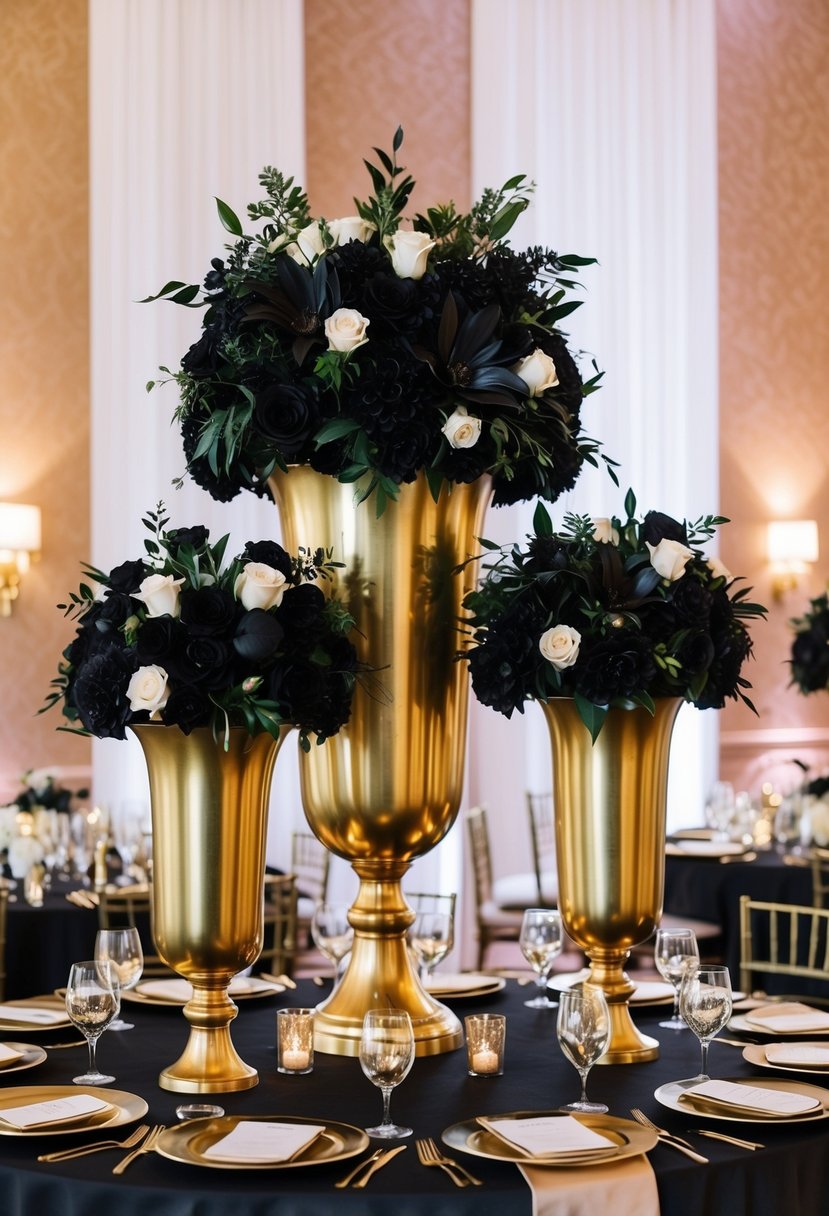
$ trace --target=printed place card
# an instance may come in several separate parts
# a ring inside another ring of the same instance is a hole
[[[325,1125],[293,1124],[257,1120],[253,1121],[240,1121],[231,1132],[205,1150],[203,1156],[207,1159],[256,1163],[285,1162],[293,1159],[325,1130]]]
[[[69,1097],[49,1100],[0,1110],[0,1118],[8,1124],[21,1129],[66,1123],[112,1108],[110,1104],[91,1095],[79,1094]]]

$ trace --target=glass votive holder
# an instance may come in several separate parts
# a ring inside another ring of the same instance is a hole
[[[502,1014],[480,1014],[465,1016],[465,1022],[468,1070],[469,1076],[500,1076],[503,1072],[506,1025],[506,1017]]]
[[[289,1074],[303,1074],[313,1071],[313,1046],[314,1008],[285,1008],[277,1011],[277,1068],[280,1073]]]

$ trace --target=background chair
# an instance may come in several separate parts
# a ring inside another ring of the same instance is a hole
[[[536,907],[558,907],[558,891],[556,861],[555,825],[552,793],[533,794],[528,791],[526,795],[537,892],[536,899]]]
[[[9,890],[5,880],[0,880],[0,1003],[5,999],[6,973],[6,943],[8,903]]]
[[[494,942],[505,941],[517,943],[523,917],[523,907],[533,905],[536,893],[534,876],[524,876],[533,879],[529,891],[530,897],[522,907],[506,906],[497,899],[493,887],[491,856],[486,813],[483,807],[473,807],[465,814],[470,844],[470,853],[473,871],[476,912],[477,968],[483,969],[487,950]]]
[[[740,961],[739,984],[742,991],[753,993],[761,984],[763,991],[773,990],[777,996],[785,986],[775,981],[775,977],[782,976],[797,980],[800,990],[797,995],[807,994],[812,1003],[829,1004],[829,909],[752,900],[748,895],[740,897]]]
[[[273,975],[291,975],[297,950],[297,904],[298,900],[295,876],[291,875],[266,875],[264,882],[264,941],[263,948],[255,965],[256,971],[266,971]]]
[[[178,974],[167,966],[155,951],[151,925],[152,901],[150,889],[144,886],[132,888],[125,888],[115,891],[104,890],[99,893],[98,922],[100,929],[136,928],[139,932],[144,958],[143,978],[171,977]]]
[[[327,895],[331,855],[328,849],[310,832],[292,832],[291,873],[295,879],[297,895],[297,941],[303,947],[310,947],[310,928],[314,910],[318,903],[325,902]]]
[[[814,849],[810,862],[812,878],[812,902],[815,907],[822,908],[826,906],[829,893],[829,851],[821,849]]]

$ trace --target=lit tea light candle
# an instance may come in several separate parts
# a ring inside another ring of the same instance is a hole
[[[310,1055],[309,1050],[296,1046],[282,1050],[282,1065],[286,1070],[297,1071],[301,1071],[308,1068],[310,1061]]]
[[[497,1073],[499,1070],[499,1057],[497,1052],[486,1048],[482,1048],[472,1054],[472,1068],[474,1072],[482,1075]]]

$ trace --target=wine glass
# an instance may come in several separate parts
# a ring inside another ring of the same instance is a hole
[[[401,1083],[408,1074],[414,1061],[415,1049],[413,1027],[407,1011],[392,1009],[374,1009],[364,1015],[359,1057],[362,1070],[369,1080],[381,1090],[383,1099],[382,1122],[377,1126],[366,1129],[368,1135],[377,1138],[402,1138],[412,1134],[412,1129],[391,1123],[389,1109],[392,1089]]]
[[[560,913],[555,909],[526,909],[523,919],[519,939],[521,951],[536,973],[537,995],[523,1003],[528,1007],[538,1009],[554,1009],[558,1004],[547,996],[547,984],[554,961],[562,949],[562,925]]]
[[[417,959],[421,982],[427,984],[435,968],[446,956],[453,946],[453,931],[452,918],[448,913],[439,911],[422,911],[417,913],[409,933],[409,944]]]
[[[727,840],[735,808],[735,792],[732,783],[721,781],[716,781],[713,786],[705,804],[705,821],[714,831],[714,838],[720,840]]]
[[[674,1004],[671,1018],[658,1023],[661,1028],[676,1030],[684,1030],[688,1028],[680,1013],[680,989],[683,976],[689,963],[699,962],[699,949],[694,931],[686,928],[659,929],[656,936],[655,951],[655,964],[661,976],[674,987]]]
[[[99,930],[97,934],[94,953],[96,961],[106,961],[111,964],[120,992],[133,989],[138,983],[143,971],[143,954],[139,935],[136,927]],[[118,1016],[109,1024],[109,1029],[115,1031],[124,1031],[134,1029],[134,1024],[125,1021]]]
[[[353,941],[354,931],[348,920],[348,906],[344,904],[319,903],[314,910],[310,928],[312,938],[318,950],[335,965],[333,978],[335,986],[339,977],[340,963],[349,952]]]
[[[70,1019],[87,1040],[89,1048],[89,1069],[85,1074],[72,1078],[75,1084],[100,1086],[115,1081],[115,1076],[102,1074],[97,1067],[96,1058],[97,1040],[119,1011],[120,999],[114,969],[108,961],[89,960],[73,964],[71,968],[65,998],[66,1011]]]
[[[732,988],[728,968],[724,966],[691,966],[687,967],[681,983],[680,996],[680,1011],[689,1026],[699,1039],[701,1047],[701,1073],[693,1080],[702,1081],[709,1079],[707,1069],[708,1045],[730,1019],[732,1008]]]
[[[592,1113],[605,1113],[609,1109],[606,1105],[588,1101],[586,1091],[587,1078],[591,1068],[603,1053],[607,1045],[610,1032],[610,1015],[605,997],[601,989],[587,984],[583,984],[561,993],[557,1023],[557,1036],[562,1051],[578,1071],[581,1081],[581,1095],[579,1100],[565,1105],[560,1109]]]

